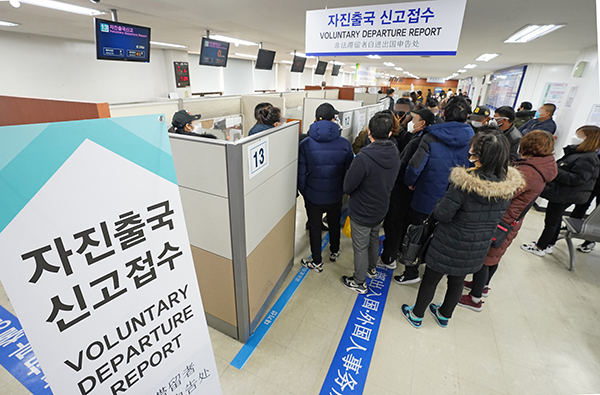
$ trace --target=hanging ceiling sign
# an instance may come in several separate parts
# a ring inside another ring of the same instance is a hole
[[[452,56],[456,55],[467,0],[448,0],[446,1],[431,1],[363,6],[307,11],[306,22],[306,54],[312,56],[352,56],[357,55]]]

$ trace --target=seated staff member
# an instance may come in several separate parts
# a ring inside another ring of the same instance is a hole
[[[195,133],[196,127],[192,123],[193,121],[201,118],[201,114],[193,115],[185,110],[180,110],[173,115],[172,122],[172,126],[168,130],[169,133],[173,133],[192,136],[199,137],[215,139],[218,138],[214,135],[210,134],[203,134]]]
[[[258,123],[253,126],[249,132],[249,136],[256,134],[271,128],[279,126],[282,124],[281,119],[281,110],[276,107],[271,106],[269,107],[265,107],[259,110],[257,115],[257,119]]]

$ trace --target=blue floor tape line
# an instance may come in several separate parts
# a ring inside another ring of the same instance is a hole
[[[53,395],[47,383],[45,376],[42,371],[17,317],[0,305],[0,364],[34,395]]]
[[[295,292],[306,276],[309,271],[306,267],[302,268],[287,287],[268,314],[235,357],[231,363],[231,365],[241,370],[269,330],[281,312],[287,304]],[[321,246],[321,251],[323,251],[329,242],[329,232],[323,238]]]
[[[344,393],[362,394],[365,384],[385,306],[393,274],[393,270],[378,266],[376,278],[368,280],[368,293],[357,297],[355,304],[320,392],[320,395],[340,395]],[[380,239],[380,253],[382,248],[381,243],[384,237],[383,235]],[[347,388],[351,391],[344,392]]]

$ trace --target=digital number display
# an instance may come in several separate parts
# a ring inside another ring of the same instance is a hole
[[[189,66],[188,62],[174,62],[176,82],[178,88],[190,86],[189,71]]]

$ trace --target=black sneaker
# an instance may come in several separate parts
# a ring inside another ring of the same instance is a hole
[[[329,256],[330,262],[336,262],[340,255],[340,251],[336,251],[338,252],[330,252],[330,258]]]
[[[396,276],[393,278],[396,283],[403,285],[414,284],[419,282],[422,280],[417,276],[418,277],[413,277],[407,278],[404,273],[402,275]]]
[[[353,278],[354,277],[342,276],[341,279],[342,284],[349,289],[353,290],[359,293],[360,294],[366,294],[369,292],[365,283],[361,284],[357,284]]]
[[[377,263],[377,265],[393,270],[397,268],[397,265],[396,260],[393,261],[389,263],[385,263],[380,256]]]
[[[366,277],[373,279],[376,277],[376,268],[372,268],[374,269],[367,269]]]
[[[592,241],[585,241],[585,242],[578,246],[577,249],[579,251],[585,253],[589,253],[593,251],[595,247],[596,243]]]
[[[312,258],[308,259],[302,259],[301,262],[302,266],[315,271],[320,274],[323,270],[323,263],[315,263]]]

